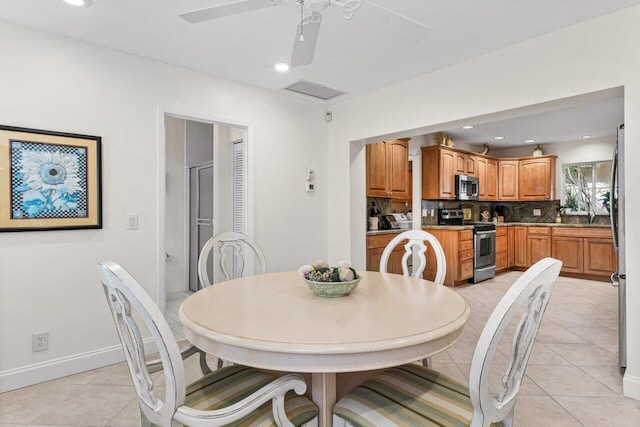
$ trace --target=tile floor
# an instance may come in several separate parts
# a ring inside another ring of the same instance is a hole
[[[516,404],[515,425],[520,427],[583,426],[640,426],[640,402],[622,397],[622,375],[617,366],[617,291],[605,283],[566,278],[560,278],[548,308],[530,360]],[[118,364],[6,393],[0,395],[0,427],[31,426],[114,426],[131,427],[139,425],[137,403],[125,365]],[[434,367],[463,382],[467,383],[472,353],[479,334],[494,306],[520,273],[508,272],[492,280],[455,289],[468,300],[471,307],[471,318],[463,336],[455,346],[431,359]],[[167,317],[178,339],[182,338],[176,313],[179,301],[167,302]],[[506,367],[509,344],[499,346],[501,368]],[[198,369],[195,360],[187,366],[187,379],[197,377]],[[163,381],[158,376],[158,385]]]

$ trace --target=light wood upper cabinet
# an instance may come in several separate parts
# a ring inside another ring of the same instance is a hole
[[[519,172],[519,160],[515,159],[500,159],[498,162],[498,172],[499,176],[498,195],[499,200],[518,200],[519,195],[518,186],[519,182],[518,178]]]
[[[401,140],[392,140],[366,145],[366,175],[367,197],[377,197],[407,200],[409,190],[408,175],[408,140],[403,139]]]
[[[451,149],[439,146],[422,147],[422,198],[434,200],[437,199],[455,199],[455,179],[457,160],[457,152]]]
[[[555,195],[555,156],[545,156],[518,158],[500,159],[441,146],[422,147],[422,198],[429,200],[455,200],[455,174],[464,174],[478,177],[479,183],[479,200],[525,201],[538,200],[551,200]]]
[[[462,152],[455,152],[455,174],[460,174],[473,176],[477,176],[476,165],[476,157],[470,154]]]
[[[556,156],[539,156],[519,160],[519,200],[551,200],[554,195],[555,179],[555,160]]]
[[[498,171],[497,160],[485,157],[477,156],[476,159],[476,168],[479,181],[479,200],[497,200],[497,187],[498,183],[497,181]]]

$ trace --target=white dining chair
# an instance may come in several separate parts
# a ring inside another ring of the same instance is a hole
[[[559,275],[562,262],[551,258],[545,258],[532,266],[516,280],[492,312],[480,336],[473,355],[468,387],[434,370],[415,364],[409,364],[387,370],[349,392],[334,407],[334,427],[355,426],[359,427],[422,425],[486,427],[491,426],[512,426],[516,399],[544,312]],[[490,374],[498,346],[513,318],[519,319],[511,344],[510,361],[496,393],[490,391]]]
[[[390,256],[397,245],[406,240],[409,241],[404,244],[405,252],[402,258],[402,268],[404,276],[409,276],[421,278],[424,271],[427,265],[426,256],[426,252],[428,248],[425,242],[429,243],[435,255],[437,265],[435,278],[433,280],[436,284],[443,285],[446,273],[446,258],[442,246],[436,237],[432,234],[422,230],[409,230],[399,234],[388,243],[383,252],[381,258],[379,272],[387,272],[387,266]],[[413,247],[418,247],[418,252],[419,266],[413,266],[411,274],[409,272],[408,262],[413,253]]]
[[[235,278],[244,277],[249,255],[253,255],[260,269],[259,273],[265,274],[267,269],[265,256],[255,240],[245,234],[234,232],[223,232],[213,236],[206,242],[201,251],[198,260],[198,275],[201,286],[206,287],[211,285],[214,281],[209,276],[208,270],[209,258],[213,255],[213,265],[219,267],[226,280],[230,280]]]
[[[306,384],[300,375],[290,374],[276,379],[255,369],[239,365],[219,369],[186,386],[183,361],[169,325],[155,303],[142,287],[129,273],[116,263],[110,261],[98,264],[98,271],[123,349],[140,408],[141,426],[218,426],[226,424],[260,426],[310,426],[317,425],[317,407],[304,396]],[[163,396],[156,388],[145,361],[145,350],[141,325],[152,338],[160,357],[165,383]]]

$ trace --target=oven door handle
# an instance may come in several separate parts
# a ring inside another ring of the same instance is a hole
[[[475,232],[476,235],[480,235],[484,236],[497,233],[494,231],[496,230],[492,230],[488,231],[479,231]]]

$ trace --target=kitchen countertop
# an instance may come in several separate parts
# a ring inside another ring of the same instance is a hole
[[[396,234],[409,230],[407,229],[390,229],[388,230],[377,230],[367,231],[366,234],[367,236],[372,235]]]
[[[580,224],[558,223],[536,223],[514,222],[500,222],[496,224],[497,227],[508,226],[529,226],[552,227],[586,228],[610,228],[610,225],[602,224]],[[461,226],[437,225],[428,225],[421,227],[424,229],[443,229],[462,230],[473,229],[473,224],[466,224]]]

